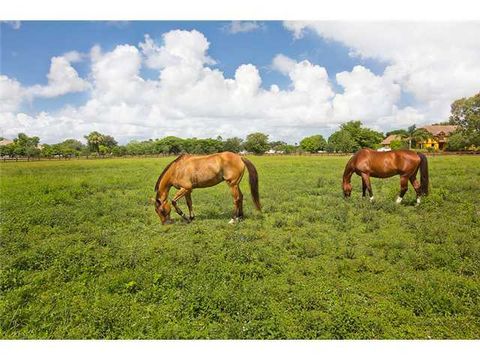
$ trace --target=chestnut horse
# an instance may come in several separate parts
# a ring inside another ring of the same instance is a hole
[[[420,199],[422,195],[428,195],[428,189],[429,179],[427,157],[423,154],[408,150],[400,150],[385,152],[379,152],[366,148],[358,151],[354,155],[348,162],[345,168],[343,176],[343,190],[345,198],[350,196],[352,187],[350,182],[353,172],[362,177],[362,184],[363,196],[365,196],[367,188],[370,196],[370,202],[374,199],[370,181],[370,177],[381,178],[388,178],[396,175],[400,175],[400,192],[396,202],[401,203],[404,195],[408,189],[408,181],[410,181],[416,192],[417,198],[417,205],[420,204]],[[416,179],[416,174],[420,168],[421,184]]]
[[[173,198],[171,202],[177,212],[182,218],[188,222],[194,219],[191,195],[193,189],[198,188],[212,187],[223,181],[227,183],[231,190],[234,201],[234,212],[230,223],[233,224],[243,217],[243,196],[239,186],[246,168],[248,169],[250,186],[254,204],[259,211],[261,210],[258,188],[258,175],[255,167],[249,160],[231,152],[223,152],[215,154],[202,156],[197,156],[185,154],[178,157],[165,168],[157,180],[155,187],[156,196],[155,205],[155,209],[161,220],[162,224],[171,223],[173,222],[170,218],[171,207],[168,201],[168,194],[171,187],[175,187],[178,191]],[[178,206],[177,201],[183,197],[186,197],[186,201],[189,211],[189,217],[186,216]]]

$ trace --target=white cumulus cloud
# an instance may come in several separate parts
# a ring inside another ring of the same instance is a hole
[[[351,72],[341,72],[336,75],[337,83],[344,88],[344,92],[335,96],[333,103],[335,117],[343,121],[347,121],[351,119],[367,119],[371,122],[383,117],[391,114],[401,95],[401,89],[399,85],[382,76],[377,76],[368,69],[360,65],[354,67]]]
[[[197,31],[171,30],[157,40],[147,34],[140,44],[120,44],[105,53],[100,46],[93,46],[89,54],[89,81],[80,77],[71,64],[85,59],[87,55],[72,52],[52,58],[47,85],[24,86],[14,79],[0,75],[0,125],[2,136],[13,137],[20,131],[39,136],[43,142],[57,142],[69,137],[82,139],[83,135],[95,130],[112,135],[121,142],[174,135],[184,137],[244,136],[251,132],[260,131],[270,134],[272,138],[294,142],[311,133],[329,133],[346,120],[361,120],[365,125],[384,130],[445,119],[444,107],[450,105],[450,97],[475,93],[472,79],[467,79],[467,74],[476,75],[476,66],[471,59],[457,60],[464,65],[455,64],[452,59],[454,50],[448,49],[442,56],[434,43],[430,52],[420,49],[414,55],[415,46],[406,48],[408,41],[395,37],[393,29],[385,30],[384,36],[392,36],[391,43],[378,39],[385,48],[385,53],[368,42],[362,43],[359,25],[353,25],[353,31],[331,23],[320,29],[316,24],[291,23],[287,25],[299,38],[307,27],[322,36],[346,44],[356,56],[372,57],[388,63],[384,74],[376,74],[364,66],[355,66],[352,70],[329,75],[325,67],[300,58],[296,60],[279,53],[273,58],[269,69],[285,76],[289,83],[285,88],[275,84],[265,87],[258,67],[254,64],[239,64],[233,76],[229,78],[215,66],[215,62],[208,54],[210,44],[205,35]],[[86,102],[79,106],[65,106],[59,110],[32,114],[21,113],[21,101],[27,96],[56,97],[66,93],[89,90]],[[404,107],[400,105],[403,92],[410,92],[419,104]],[[463,54],[475,55],[476,43],[467,44],[460,41]],[[142,77],[142,68],[148,68],[157,75],[150,79]],[[418,40],[421,46],[427,46],[428,41]],[[367,26],[365,36],[371,36],[370,31]],[[410,30],[405,36],[414,36]],[[424,36],[417,31],[420,40]],[[394,44],[398,39],[398,50]]]
[[[412,94],[419,104],[418,106],[426,117],[434,121],[444,120],[448,115],[451,102],[458,98],[472,95],[480,90],[480,22],[336,22],[332,21],[318,22],[290,22],[283,23],[285,27],[291,31],[296,39],[301,38],[306,30],[311,30],[325,39],[340,42],[351,50],[351,56],[376,59],[388,63],[383,76],[399,84],[405,92]]]
[[[5,112],[13,112],[17,110],[21,102],[24,95],[24,90],[19,82],[4,75],[0,75],[0,113]]]
[[[48,83],[47,85],[36,85],[27,89],[28,95],[35,97],[44,97],[48,98],[55,97],[74,92],[81,92],[87,90],[90,84],[84,79],[80,78],[76,70],[72,67],[70,62],[73,60],[78,61],[78,53],[72,53],[67,53],[67,57],[63,56],[55,57],[52,58],[49,72],[47,75]]]

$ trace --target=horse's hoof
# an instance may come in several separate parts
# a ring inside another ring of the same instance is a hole
[[[238,219],[232,218],[228,223],[228,224],[233,225],[235,225],[238,221]]]
[[[374,201],[374,197],[372,197],[374,196],[370,197],[370,199],[369,199],[372,204]]]

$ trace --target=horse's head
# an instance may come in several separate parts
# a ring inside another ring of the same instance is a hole
[[[160,199],[156,199],[155,206],[155,210],[158,215],[159,216],[162,223],[162,225],[174,223],[173,222],[170,217],[171,207],[171,206],[168,201],[168,200],[162,202]]]
[[[345,199],[346,198],[350,197],[352,189],[352,185],[350,183],[344,182],[342,186],[344,195]]]

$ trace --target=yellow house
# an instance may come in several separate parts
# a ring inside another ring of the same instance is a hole
[[[433,148],[435,150],[444,150],[447,142],[448,142],[448,136],[452,133],[457,129],[457,125],[428,125],[419,128],[424,129],[432,135],[432,137],[420,143],[420,148],[425,149]]]

